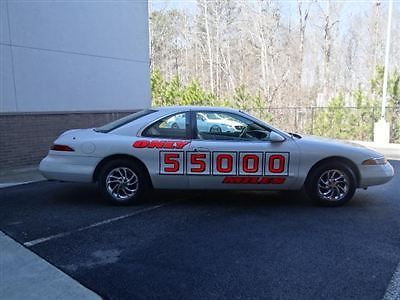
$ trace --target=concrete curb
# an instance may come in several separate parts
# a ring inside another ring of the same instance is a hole
[[[42,181],[44,181],[47,179],[37,179],[39,180],[35,180],[20,182],[4,183],[0,183],[0,189],[5,188],[16,186],[28,184]]]
[[[97,299],[101,299],[101,297],[85,287],[49,263],[10,238],[0,231],[0,247],[1,251],[0,264],[1,277],[0,294],[3,299]]]
[[[399,263],[393,275],[389,285],[383,298],[383,300],[400,300],[400,263]]]
[[[0,173],[0,189],[25,184],[42,181],[46,180],[40,173],[38,170],[38,166],[29,166],[25,167],[13,169],[7,170],[8,171],[2,170]]]

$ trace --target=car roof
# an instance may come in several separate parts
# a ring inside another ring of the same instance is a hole
[[[163,107],[154,107],[155,110],[163,112],[173,112],[194,110],[199,111],[212,111],[231,112],[237,112],[240,110],[226,107],[222,107],[204,106],[165,106]]]
[[[143,124],[150,124],[156,120],[168,115],[172,115],[176,113],[191,111],[197,111],[208,112],[206,111],[215,112],[220,112],[235,113],[254,121],[254,122],[263,124],[271,129],[276,131],[280,133],[286,137],[289,137],[289,135],[283,131],[268,124],[263,121],[256,118],[240,110],[227,107],[200,106],[164,106],[162,107],[153,107],[149,109],[154,111],[154,113],[148,114],[139,118],[120,127],[115,129],[115,131],[123,131],[133,123],[137,131],[143,130]],[[132,132],[132,128],[129,128],[128,132]]]

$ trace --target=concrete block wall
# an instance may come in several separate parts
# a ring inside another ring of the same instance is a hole
[[[8,169],[20,167],[37,165],[40,161],[47,153],[54,140],[63,132],[70,129],[96,127],[107,123],[133,112],[134,111],[125,111],[121,112],[86,112],[64,113],[14,113],[0,114],[0,173]]]

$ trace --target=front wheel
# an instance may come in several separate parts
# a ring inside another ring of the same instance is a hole
[[[318,167],[310,174],[306,184],[306,189],[307,193],[312,200],[318,204],[325,206],[340,206],[351,200],[356,190],[356,183],[353,171],[345,164],[341,162],[333,162],[324,164]]]
[[[120,205],[126,205],[138,202],[148,188],[148,181],[145,172],[140,165],[132,161],[126,160],[115,160],[106,164],[102,169],[99,180],[99,188],[104,198],[105,198],[113,204]]]
[[[210,133],[221,133],[222,131],[221,127],[217,125],[213,125],[210,129]]]

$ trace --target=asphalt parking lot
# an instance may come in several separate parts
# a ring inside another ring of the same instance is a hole
[[[106,299],[149,298],[177,299],[256,298],[305,299],[317,298],[338,299],[382,299],[400,259],[400,161],[392,161],[397,176],[386,185],[358,191],[352,201],[344,207],[334,208],[315,207],[297,193],[225,192],[154,192],[144,204],[130,207],[113,207],[103,202],[94,185],[48,182],[34,183],[0,190],[0,229],[19,242]]]

